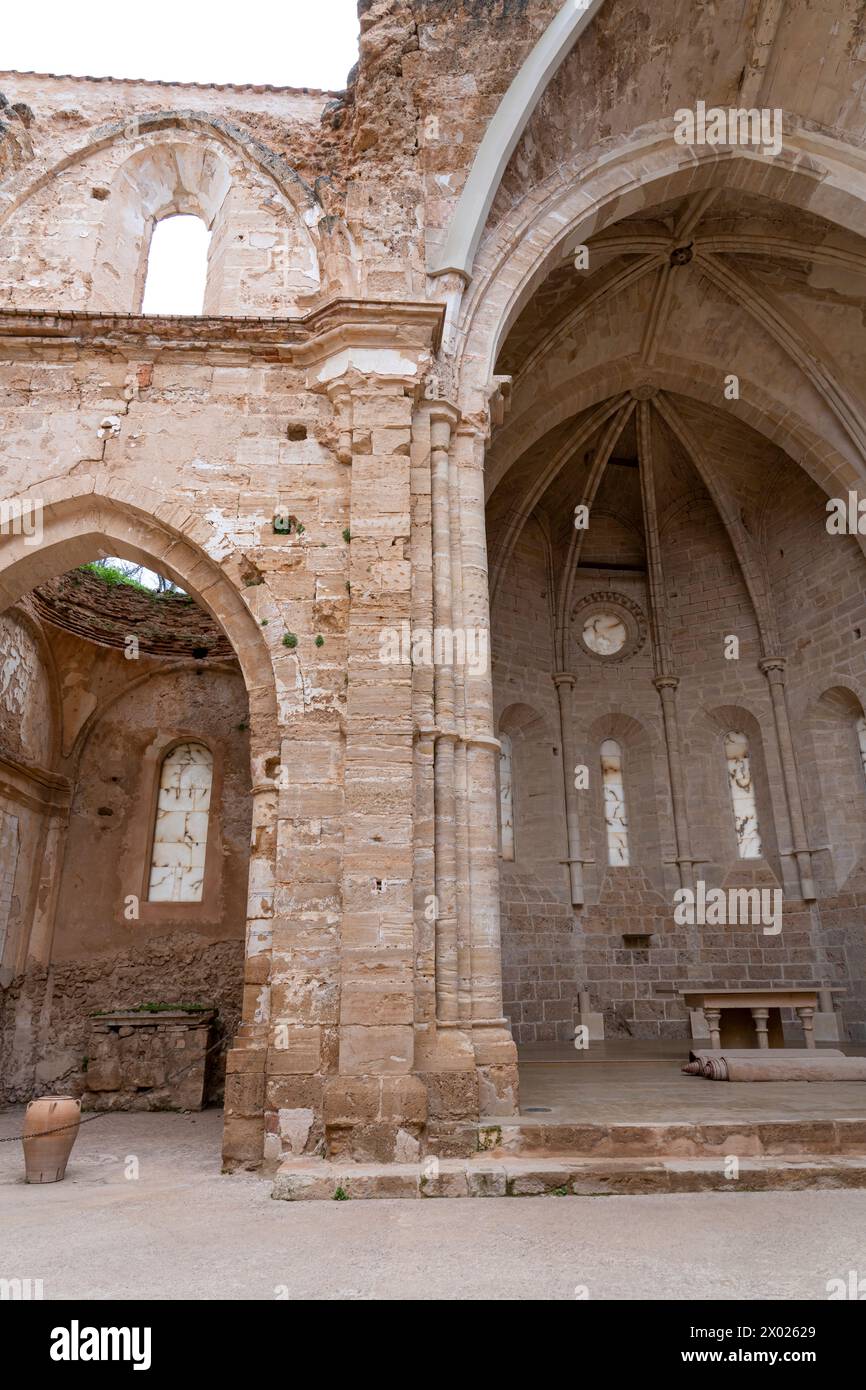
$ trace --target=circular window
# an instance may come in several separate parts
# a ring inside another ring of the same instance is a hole
[[[628,634],[624,621],[614,612],[600,611],[587,616],[584,622],[582,635],[585,645],[593,652],[601,656],[611,656],[622,650],[627,640]]]
[[[626,660],[642,647],[647,635],[647,624],[643,612],[634,601],[622,594],[610,591],[599,591],[588,595],[577,604],[571,616],[577,627],[577,640],[585,653],[597,660],[619,662]]]

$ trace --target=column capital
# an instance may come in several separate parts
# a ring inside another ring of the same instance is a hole
[[[676,690],[680,683],[680,678],[676,675],[671,673],[657,676],[653,680],[653,684],[657,691],[660,692],[665,689],[669,689]]]
[[[760,669],[772,683],[777,682],[784,682],[787,660],[784,656],[776,655],[761,659],[758,664]]]
[[[333,404],[342,404],[350,402],[352,397],[352,391],[349,380],[345,375],[333,379],[325,383],[324,388],[326,394]]]
[[[558,689],[562,684],[573,688],[576,682],[576,676],[570,672],[560,671],[552,673],[551,679]]]
[[[338,461],[349,466],[352,462],[353,399],[351,387],[344,376],[328,381],[325,387],[326,394],[334,408],[337,419],[338,433],[338,442],[336,453]]]
[[[443,399],[427,400],[431,423],[446,423],[450,430],[454,430],[461,421],[461,413],[458,407],[448,400]]]
[[[480,733],[470,733],[461,735],[460,741],[469,748],[475,747],[487,750],[494,753],[501,753],[502,747],[501,741],[492,735],[487,735]]]

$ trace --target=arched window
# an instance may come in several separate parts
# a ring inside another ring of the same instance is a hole
[[[210,233],[200,217],[193,215],[173,215],[158,221],[153,229],[149,251],[141,312],[146,315],[202,315],[208,268]]]
[[[856,723],[856,729],[860,753],[862,768],[863,766],[864,776],[866,776],[866,716],[861,716]]]
[[[609,866],[626,867],[630,864],[626,806],[623,773],[623,759],[621,747],[616,741],[608,739],[601,744],[601,763],[608,859]]]
[[[726,734],[724,742],[729,784],[737,841],[739,857],[743,859],[753,859],[762,857],[762,844],[759,830],[756,799],[750,760],[748,739],[744,733],[731,731]]]
[[[499,782],[500,829],[500,852],[503,860],[511,861],[515,859],[514,816],[513,811],[513,758],[512,741],[509,735],[500,733]]]
[[[12,911],[15,881],[19,852],[19,824],[18,817],[0,809],[0,966],[2,963],[9,922]]]
[[[153,841],[148,900],[162,902],[198,902],[202,900],[213,770],[212,754],[204,744],[189,742],[174,746],[162,762]]]

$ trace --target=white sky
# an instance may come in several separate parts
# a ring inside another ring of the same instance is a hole
[[[76,5],[67,0],[42,0],[37,9],[15,3],[5,4],[0,32],[0,69],[91,76],[110,76],[148,79],[342,89],[357,57],[358,24],[355,0],[260,0],[246,7],[221,0],[148,0],[136,5],[115,0],[86,0]]]
[[[178,215],[159,222],[154,229],[150,246],[142,309],[143,314],[170,315],[179,314],[198,315],[202,313],[207,274],[210,234],[201,218],[190,215]]]

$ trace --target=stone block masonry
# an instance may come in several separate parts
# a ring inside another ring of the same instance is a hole
[[[205,1104],[208,1054],[213,1038],[214,1010],[202,1010],[194,1013],[164,1009],[159,1012],[121,1012],[99,1015],[91,1022],[83,1109],[201,1110]]]
[[[858,5],[742,4],[735,16],[665,0],[643,12],[610,0],[582,14],[555,1],[378,0],[362,4],[359,64],[342,93],[0,73],[0,899],[0,1043],[5,1098],[72,1089],[135,1104],[131,1037],[101,1035],[91,1073],[90,1015],[149,1001],[213,1003],[225,1055],[225,1165],[398,1166],[448,1163],[446,1187],[499,1192],[508,1174],[476,1171],[477,1126],[520,1111],[516,1044],[568,1042],[582,993],[614,1037],[686,1037],[679,987],[834,986],[851,1040],[866,1039],[864,924],[866,845],[866,617],[860,536],[827,531],[827,501],[860,490],[866,427]],[[153,230],[172,214],[198,215],[212,233],[202,315],[142,314]],[[700,103],[785,111],[778,149],[682,144],[674,117]],[[675,921],[675,893],[698,884],[781,893],[781,929]],[[85,566],[112,556],[147,567],[184,591],[165,600],[104,588]],[[453,642],[388,660],[382,634],[408,630],[465,637],[485,660],[442,659]],[[803,78],[802,51],[823,54],[822,84]]]

